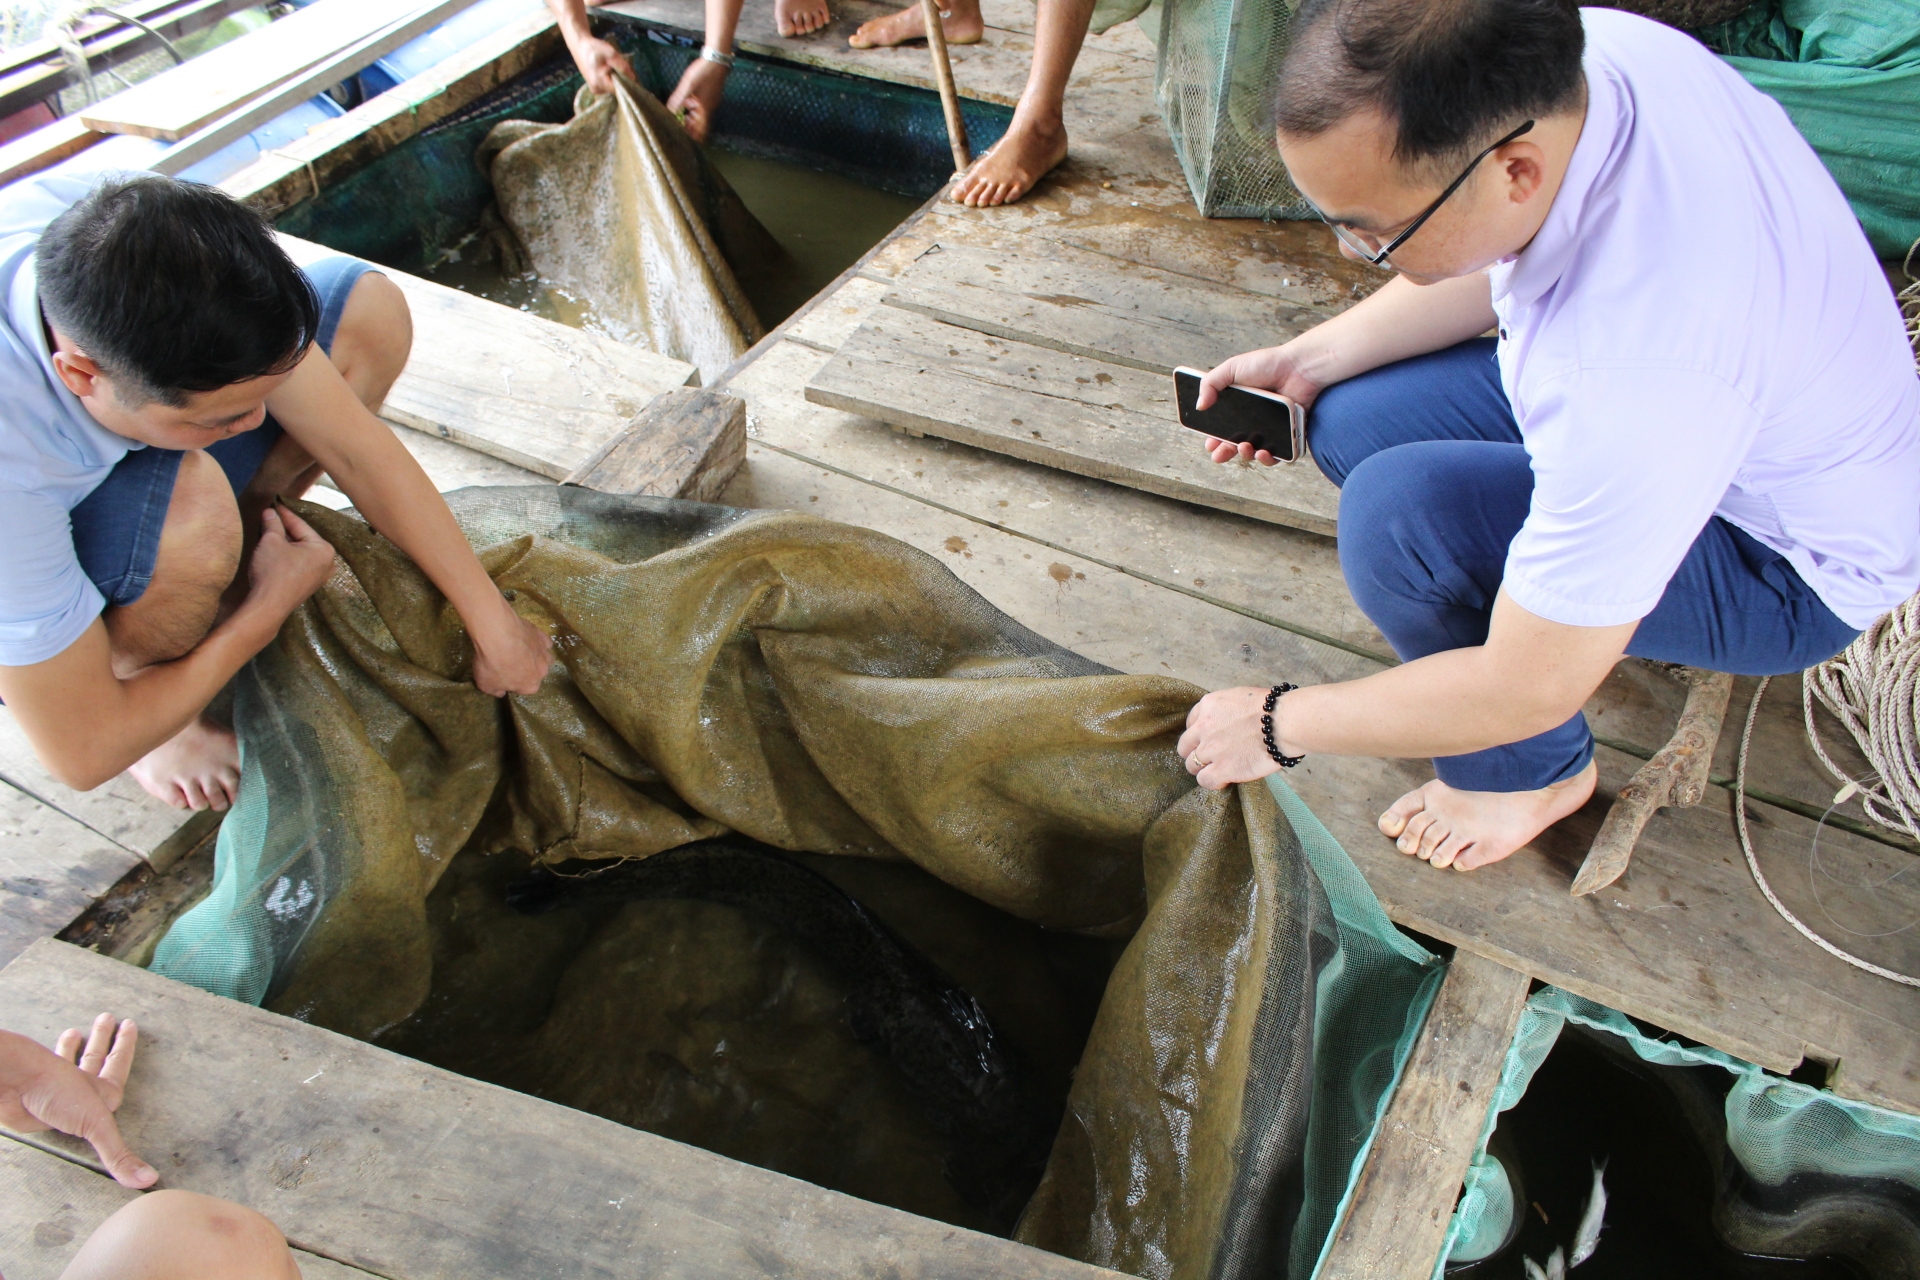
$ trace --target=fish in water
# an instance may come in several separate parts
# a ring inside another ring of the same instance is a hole
[[[527,915],[591,903],[690,898],[730,906],[769,922],[795,939],[849,988],[845,1008],[855,1038],[887,1057],[905,1078],[930,1125],[950,1143],[946,1178],[966,1200],[1010,1223],[1037,1184],[1060,1119],[1060,1108],[1044,1099],[976,999],[833,882],[769,846],[736,836],[703,841],[609,866],[586,861],[568,863],[558,870],[539,867],[506,887],[507,905]]]
[[[1589,1199],[1577,1228],[1570,1252],[1568,1267],[1577,1267],[1591,1257],[1597,1248],[1604,1221],[1607,1199],[1604,1183],[1605,1162],[1593,1164],[1593,1182]]]

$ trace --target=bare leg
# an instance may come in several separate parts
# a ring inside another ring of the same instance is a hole
[[[60,1280],[301,1280],[298,1266],[280,1231],[262,1214],[230,1202],[177,1189],[146,1193],[115,1212],[88,1238]]]
[[[775,0],[774,8],[777,31],[783,36],[791,37],[809,34],[827,25],[830,18],[826,0]]]
[[[1063,106],[1068,81],[1091,19],[1094,0],[1039,0],[1033,64],[1009,130],[994,147],[978,159],[955,186],[950,198],[971,208],[997,206],[1019,200],[1046,174],[1067,157],[1068,141],[1063,120]]]
[[[862,49],[897,46],[908,41],[925,38],[926,30],[921,5],[913,4],[897,12],[865,23],[848,40],[852,47]],[[944,15],[941,24],[947,43],[951,45],[977,44],[983,37],[984,25],[978,0],[944,0],[940,7]]]
[[[1470,870],[1501,860],[1535,838],[1548,827],[1580,809],[1594,793],[1598,766],[1591,762],[1583,771],[1564,781],[1539,790],[1522,792],[1479,792],[1456,790],[1435,779],[1401,798],[1379,818],[1379,827],[1403,852],[1429,861],[1434,867]]]
[[[107,610],[104,618],[113,647],[116,674],[125,679],[140,668],[184,655],[245,595],[247,554],[260,537],[260,512],[277,495],[300,496],[319,478],[319,466],[292,437],[281,438],[237,500],[217,462],[202,452],[184,456],[163,531],[152,584],[136,603]],[[388,277],[370,272],[355,283],[337,328],[330,358],[349,386],[369,409],[377,410],[407,361],[412,339],[411,320],[404,296]],[[240,776],[237,744],[230,728],[203,715],[129,769],[147,792],[177,808],[225,810],[237,796]]]

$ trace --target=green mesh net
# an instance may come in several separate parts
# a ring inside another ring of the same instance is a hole
[[[1284,785],[1197,790],[1173,748],[1198,689],[1168,678],[1117,674],[1042,638],[994,609],[931,557],[876,533],[801,516],[546,487],[461,490],[449,504],[517,611],[554,635],[559,662],[540,694],[495,701],[470,685],[471,653],[455,614],[404,556],[351,515],[302,507],[344,564],[235,683],[234,715],[246,762],[240,800],[220,832],[213,892],[163,938],[151,967],[168,976],[374,1041],[421,1009],[451,920],[431,906],[442,879],[479,894],[491,880],[449,870],[498,856],[564,867],[633,861],[737,835],[796,857],[901,866],[1038,929],[1115,940],[1114,961],[1014,1235],[1029,1243],[1148,1277],[1310,1276],[1442,969],[1394,929],[1337,843]]]
[[[1486,1149],[1500,1114],[1516,1105],[1569,1022],[1622,1039],[1645,1063],[1671,1067],[1717,1066],[1735,1077],[1725,1100],[1726,1142],[1747,1177],[1763,1186],[1778,1187],[1801,1175],[1890,1180],[1920,1193],[1920,1118],[1841,1098],[1829,1092],[1769,1074],[1756,1065],[1712,1048],[1655,1039],[1619,1012],[1549,986],[1534,994],[1524,1011],[1434,1274],[1440,1278],[1447,1264],[1472,1262],[1493,1254],[1509,1236],[1516,1208],[1507,1171]]]

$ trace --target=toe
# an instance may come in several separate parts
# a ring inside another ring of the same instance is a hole
[[[1406,793],[1379,817],[1378,826],[1384,835],[1397,838],[1405,829],[1409,819],[1424,808],[1425,797],[1423,788]]]
[[[1458,860],[1470,846],[1464,837],[1457,833],[1449,832],[1435,843],[1429,861],[1435,868],[1445,868],[1459,865]]]
[[[1404,853],[1417,856],[1422,856],[1421,838],[1434,819],[1430,812],[1423,810],[1409,817],[1396,841],[1397,847]]]

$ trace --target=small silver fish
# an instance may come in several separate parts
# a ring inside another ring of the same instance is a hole
[[[1571,1250],[1570,1267],[1577,1267],[1594,1254],[1603,1228],[1607,1199],[1603,1178],[1605,1162],[1593,1165],[1593,1182],[1590,1196],[1576,1231]]]
[[[1544,1268],[1529,1257],[1522,1258],[1527,1280],[1565,1280],[1567,1267],[1565,1251],[1557,1246]]]

